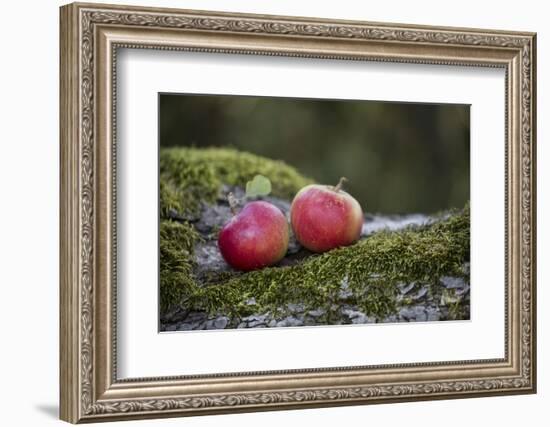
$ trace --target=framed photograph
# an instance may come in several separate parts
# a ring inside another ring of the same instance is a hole
[[[530,393],[536,392],[536,333],[535,33],[421,26],[72,3],[61,8],[61,59],[60,110],[61,157],[60,418],[73,423],[222,413]]]

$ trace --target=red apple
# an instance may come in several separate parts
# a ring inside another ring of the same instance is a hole
[[[276,263],[284,257],[287,251],[289,242],[289,226],[282,211],[272,204],[264,201],[255,201],[249,203],[224,226],[219,234],[218,243],[221,254],[228,264],[236,269],[246,271],[262,268]]]
[[[296,239],[305,247],[314,252],[324,252],[338,247],[350,245],[359,239],[363,223],[363,211],[356,199],[341,189],[344,179],[343,177],[337,186],[315,185],[308,185],[299,191],[292,202],[290,214],[291,223]]]

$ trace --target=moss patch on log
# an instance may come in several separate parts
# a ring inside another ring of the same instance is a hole
[[[168,211],[172,209],[183,214],[189,214],[195,212],[199,207],[200,201],[213,202],[222,184],[243,186],[257,174],[263,175],[270,179],[272,186],[272,195],[290,200],[300,188],[314,181],[301,175],[293,168],[281,161],[275,161],[248,153],[226,148],[209,148],[205,149],[185,148],[171,148],[161,150],[160,157],[160,195],[161,217],[167,217]]]
[[[197,214],[201,202],[212,203],[216,199],[222,184],[241,185],[258,173],[267,176],[272,181],[274,195],[290,200],[298,190],[311,181],[286,164],[230,149],[200,149],[186,148],[162,150],[160,158],[160,198],[161,212],[160,235],[160,288],[161,312],[179,304],[189,311],[206,311],[212,314],[225,314],[232,317],[242,317],[259,312],[282,313],[289,304],[304,304],[306,311],[321,308],[326,309],[328,322],[344,282],[351,292],[348,301],[359,306],[367,315],[383,318],[396,311],[399,283],[427,284],[436,287],[441,276],[464,276],[463,266],[469,259],[470,226],[469,205],[432,224],[396,232],[378,232],[350,246],[307,258],[298,264],[285,267],[273,267],[246,273],[235,272],[216,276],[212,281],[199,283],[193,275],[193,247],[201,239],[191,222],[182,219],[177,222],[170,219],[169,211],[176,211],[181,218]],[[248,302],[252,299],[256,302],[252,305]]]
[[[396,301],[399,283],[419,283],[436,286],[441,276],[461,276],[464,263],[469,260],[469,212],[467,208],[445,220],[423,228],[412,228],[398,232],[379,232],[351,246],[337,249],[306,259],[303,263],[289,267],[274,267],[237,275],[221,282],[196,289],[193,309],[242,317],[257,312],[278,312],[291,303],[304,303],[306,311],[324,307],[329,316],[338,298],[344,280],[353,294],[347,298],[349,303],[355,304],[367,315],[383,318],[396,311]],[[255,305],[251,306],[246,303],[251,298],[255,298]]]
[[[186,300],[190,296],[195,294],[197,286],[192,274],[193,266],[193,250],[194,246],[199,240],[199,236],[192,225],[186,223],[182,223],[171,221],[161,221],[159,230],[160,236],[159,243],[160,261],[159,265],[160,271],[160,295],[161,309],[163,311],[172,306]]]

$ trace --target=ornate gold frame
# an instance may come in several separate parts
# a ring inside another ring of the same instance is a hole
[[[61,137],[60,346],[61,419],[74,423],[82,422],[296,408],[527,393],[536,391],[535,288],[535,199],[535,33],[526,33],[283,17],[90,4],[73,4],[61,7],[61,34],[60,133]],[[118,47],[143,48],[341,59],[500,67],[506,70],[506,177],[506,338],[504,359],[366,367],[181,377],[116,380],[116,304],[115,159],[114,155],[116,54]]]

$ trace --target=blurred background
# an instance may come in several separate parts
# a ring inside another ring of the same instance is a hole
[[[431,213],[454,207],[462,207],[469,198],[469,142],[470,126],[468,105],[399,103],[373,101],[300,99],[289,98],[206,95],[161,94],[159,98],[160,146],[227,146],[274,159],[283,160],[319,183],[335,185],[342,175],[350,179],[344,188],[361,202],[364,212],[395,213]]]

